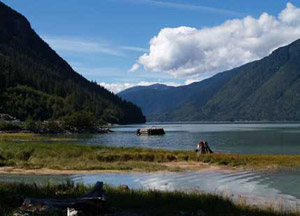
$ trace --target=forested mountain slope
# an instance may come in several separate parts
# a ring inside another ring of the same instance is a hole
[[[150,121],[300,121],[300,39],[289,45],[278,49],[268,56],[258,61],[255,61],[242,66],[216,75],[208,79],[185,86],[162,90],[144,89],[127,93],[126,90],[118,95],[140,106]]]
[[[92,112],[98,118],[103,121],[113,123],[140,123],[146,121],[140,109],[132,103],[123,100],[95,83],[89,81],[77,73],[54,51],[36,34],[25,17],[0,2],[0,113],[6,113],[14,116],[22,120],[28,118],[42,120],[53,118],[56,119],[69,114],[83,111]]]

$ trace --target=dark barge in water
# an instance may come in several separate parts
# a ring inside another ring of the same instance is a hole
[[[139,129],[136,131],[136,135],[140,136],[141,135],[164,135],[165,133],[164,129],[162,128],[150,127],[152,128],[147,128]]]

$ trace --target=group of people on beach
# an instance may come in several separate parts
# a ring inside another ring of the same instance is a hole
[[[200,141],[197,146],[197,147],[195,151],[197,153],[205,154],[209,153],[213,153],[213,152],[208,145],[209,144],[205,141]]]

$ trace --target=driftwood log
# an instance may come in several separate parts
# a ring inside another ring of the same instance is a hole
[[[105,192],[103,188],[103,182],[97,182],[94,188],[89,192],[80,198],[60,200],[61,199],[48,199],[30,198],[26,198],[23,203],[18,212],[13,215],[32,215],[30,214],[38,215],[38,213],[47,212],[54,212],[62,214],[60,215],[65,215],[69,214],[70,210],[77,213],[71,215],[76,215],[93,216],[104,215],[105,209]]]

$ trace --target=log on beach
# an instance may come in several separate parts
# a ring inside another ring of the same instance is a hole
[[[30,198],[26,198],[21,206],[19,211],[14,214],[14,216],[23,216],[32,214],[37,215],[42,212],[47,213],[55,212],[61,215],[66,215],[73,211],[72,215],[79,215],[94,216],[103,215],[105,211],[105,192],[103,188],[103,182],[97,182],[94,188],[89,192],[82,197],[73,199],[50,199]]]

